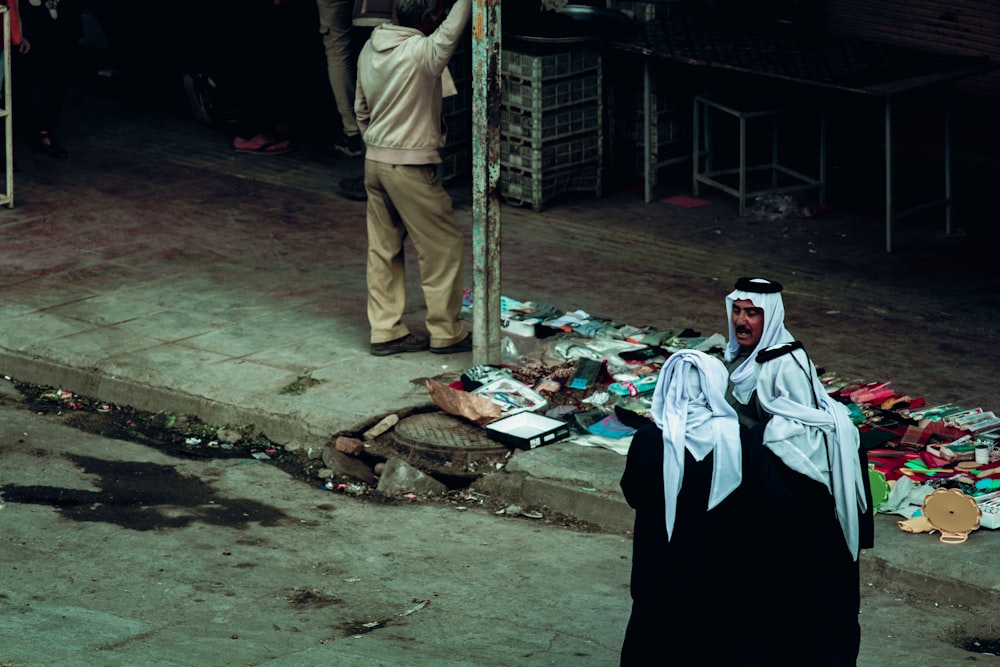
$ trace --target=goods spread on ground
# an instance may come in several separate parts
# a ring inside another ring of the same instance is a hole
[[[696,330],[674,331],[645,326],[623,325],[579,311],[563,311],[551,305],[523,302],[505,297],[501,299],[503,365],[470,367],[455,388],[484,395],[500,403],[504,419],[526,411],[568,423],[572,428],[559,428],[552,422],[533,424],[541,437],[517,442],[526,449],[567,438],[592,446],[602,446],[625,455],[637,419],[648,419],[649,401],[665,358],[680,349],[696,349],[721,357],[727,341],[719,332],[706,337]],[[924,501],[937,490],[948,489],[972,499],[976,508],[975,527],[1000,528],[1000,417],[984,407],[953,404],[928,405],[925,397],[893,387],[891,380],[841,377],[835,371],[819,368],[820,378],[828,393],[846,406],[861,434],[861,441],[870,469],[874,511],[898,514],[909,519],[922,516]],[[903,530],[918,530],[899,522]]]

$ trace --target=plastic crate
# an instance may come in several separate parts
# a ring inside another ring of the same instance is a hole
[[[574,78],[556,80],[543,85],[539,82],[525,82],[506,80],[502,82],[501,97],[501,105],[531,112],[537,114],[545,111],[587,102],[599,102],[601,98],[601,78],[598,73]]]
[[[611,147],[612,159],[619,167],[636,176],[644,176],[645,153],[641,127],[633,127],[612,134]],[[650,160],[654,165],[667,161],[682,161],[689,156],[691,149],[691,136],[682,132],[678,135],[675,130],[660,133],[655,126],[652,133],[651,152]],[[655,169],[652,184],[658,184],[658,168]],[[664,141],[663,136],[673,139]]]
[[[631,0],[617,0],[611,6],[621,11],[635,22],[640,23],[656,19],[663,12],[657,11],[661,3],[645,2],[639,2]]]
[[[448,68],[450,74],[457,85],[465,84],[471,82],[473,69],[471,50],[460,53],[456,52],[449,61]]]
[[[456,114],[471,114],[472,103],[471,86],[460,88],[458,94],[442,98],[442,113],[447,117]]]
[[[679,143],[692,142],[691,134],[687,124],[676,120],[662,119],[651,126],[651,145],[660,146]],[[637,122],[616,124],[612,129],[613,135],[616,139],[621,139],[642,144],[644,140],[644,129],[640,118]]]
[[[505,77],[511,77],[538,82],[563,77],[568,77],[599,70],[601,66],[601,56],[599,51],[589,48],[577,48],[561,52],[540,54],[504,49],[501,54],[501,74]]]
[[[549,141],[564,138],[572,135],[599,130],[601,126],[602,115],[601,104],[573,107],[542,114],[537,114],[514,107],[501,107],[501,132],[503,136],[532,141]]]
[[[501,165],[534,172],[543,172],[549,169],[583,165],[595,162],[600,162],[602,154],[602,145],[601,136],[597,131],[590,134],[556,142],[545,143],[540,147],[534,144],[523,143],[507,139],[501,140]]]
[[[445,127],[447,131],[445,138],[445,146],[452,146],[458,144],[471,144],[472,137],[471,114],[467,113],[449,114],[443,118]]]
[[[643,83],[641,78],[623,78],[616,77],[609,82],[608,99],[609,106],[614,112],[623,113],[644,113],[644,102]],[[650,108],[653,115],[668,113],[691,115],[691,99],[680,94],[669,85],[664,85],[654,80],[650,94]]]
[[[454,149],[441,151],[442,162],[439,168],[439,174],[442,182],[448,182],[461,177],[466,177],[470,174],[471,166],[471,148],[461,147]]]
[[[500,179],[501,196],[510,204],[519,205],[530,204],[534,210],[540,211],[544,203],[556,196],[570,192],[591,192],[600,197],[602,185],[601,167],[599,163],[589,165],[575,166],[541,172],[527,172],[519,169],[501,166]]]
[[[653,168],[651,184],[655,186],[660,183],[660,171],[668,167],[687,162],[690,156],[690,147],[685,151],[681,146],[675,146],[670,149],[661,149],[652,155]],[[641,178],[645,176],[644,163],[644,154],[639,149],[634,159],[632,175]],[[680,170],[689,180],[691,167],[687,166]],[[664,162],[670,162],[667,165],[654,166]]]
[[[650,95],[650,108],[653,115],[668,113],[681,113],[686,115],[690,114],[690,100],[686,99],[683,100],[673,94],[663,86],[657,86],[654,82],[653,89]],[[631,95],[614,93],[614,98],[616,102],[621,98],[623,110],[627,109],[634,110],[641,115],[644,111],[644,101],[640,83],[638,83],[640,90]]]

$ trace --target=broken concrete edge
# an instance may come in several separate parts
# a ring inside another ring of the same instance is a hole
[[[386,465],[378,481],[377,491],[385,495],[397,495],[401,492],[430,496],[442,495],[448,492],[446,485],[400,459],[391,458],[386,461]]]
[[[441,409],[431,402],[425,402],[402,407],[390,411],[378,413],[348,427],[331,432],[328,437],[331,442],[341,436],[353,438],[368,442],[370,441],[365,438],[365,434],[373,429],[377,425],[395,415],[394,423],[388,429],[377,435],[381,436],[393,429],[397,423],[412,415],[438,411]]]
[[[207,398],[112,376],[96,368],[82,369],[0,350],[0,373],[19,383],[56,387],[100,401],[141,411],[193,416],[208,425],[220,428],[242,428],[249,423],[264,438],[290,452],[298,451],[312,458],[320,458],[328,447],[332,447],[338,433],[359,436],[390,414],[397,414],[400,420],[410,415],[441,410],[434,403],[426,402],[371,416],[351,425],[309,428],[302,420],[226,403]],[[580,489],[548,480],[524,480],[527,474],[508,475],[505,470],[485,472],[470,484],[470,488],[478,484],[484,489],[495,488],[498,499],[523,505],[559,507],[559,511],[615,533],[631,529],[631,508],[614,499],[606,499],[595,493],[580,493]],[[515,488],[522,488],[523,497],[512,493]],[[396,487],[389,494],[398,495],[401,491]],[[512,486],[509,482],[515,478],[522,481]],[[587,501],[579,501],[578,495],[585,497]],[[620,518],[624,506],[625,519]]]
[[[322,460],[325,468],[318,473],[321,478],[336,479],[348,479],[362,482],[373,486],[378,483],[378,475],[361,459],[329,446],[323,449]]]
[[[432,404],[417,404],[390,412],[378,414],[348,428],[330,434],[326,442],[321,447],[310,447],[304,452],[309,459],[323,458],[325,464],[330,451],[333,450],[358,459],[372,457],[384,463],[390,457],[376,456],[371,453],[370,448],[379,438],[388,434],[400,422],[407,417],[439,409]]]
[[[58,387],[76,394],[97,400],[142,411],[157,413],[162,412],[193,416],[210,426],[241,429],[250,424],[263,437],[290,452],[304,450],[311,457],[318,456],[331,439],[331,433],[354,433],[358,427],[356,422],[349,425],[343,417],[331,417],[333,423],[317,424],[292,416],[263,411],[258,408],[245,407],[171,389],[138,382],[104,373],[97,367],[82,369],[10,352],[0,349],[0,372],[14,381],[33,385]],[[363,420],[370,426],[385,417],[384,413]],[[420,409],[427,406],[414,406],[395,413],[402,414],[405,410]]]
[[[870,551],[863,551],[859,559],[861,586],[878,586],[883,589],[897,592],[901,595],[916,596],[940,606],[962,607],[984,611],[1000,612],[1000,591],[958,579],[925,574],[906,567],[894,564],[888,560]]]

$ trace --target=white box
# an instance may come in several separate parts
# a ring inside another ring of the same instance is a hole
[[[522,412],[487,424],[486,428],[488,437],[510,446],[526,449],[531,449],[563,439],[569,436],[570,428],[568,424],[559,420],[528,412]]]
[[[981,527],[992,529],[1000,528],[1000,498],[995,493],[991,493],[976,500],[982,514],[980,522]]]

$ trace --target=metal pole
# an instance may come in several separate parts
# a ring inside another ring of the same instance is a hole
[[[950,84],[945,93],[944,106],[944,186],[945,208],[945,236],[951,236],[953,229],[953,206],[952,183],[952,90]]]
[[[644,203],[649,203],[652,198],[653,164],[652,133],[653,118],[652,100],[653,88],[649,55],[643,55],[643,140],[644,170],[643,174],[644,182]]]
[[[894,172],[893,155],[894,151],[893,112],[891,99],[886,97],[885,104],[885,214],[885,234],[886,252],[893,252],[893,226],[895,219],[894,192]]]
[[[472,107],[473,287],[473,328],[474,336],[473,361],[476,365],[500,363],[500,231],[501,225],[499,191],[500,179],[501,21],[500,0],[474,0],[472,18],[473,82]]]

